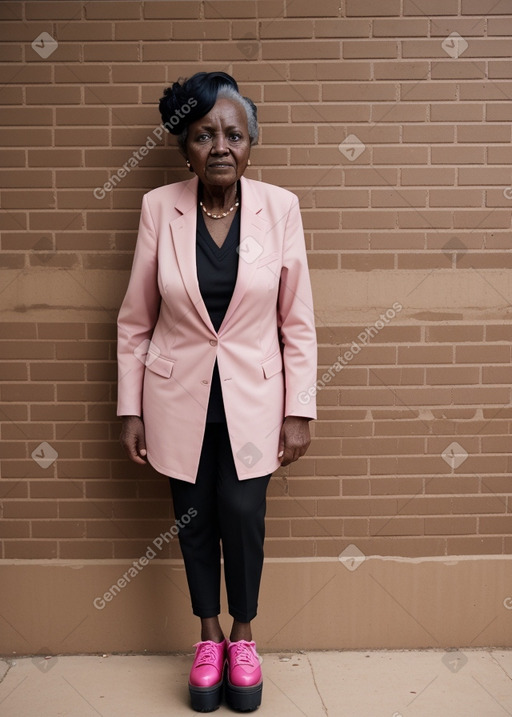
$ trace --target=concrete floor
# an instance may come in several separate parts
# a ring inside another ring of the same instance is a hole
[[[262,717],[434,717],[504,717],[512,714],[512,650],[430,651],[340,651],[263,654],[264,687],[262,705],[256,713]],[[9,717],[184,717],[194,714],[188,705],[187,679],[192,659],[192,650],[189,655],[85,656],[29,657],[0,660],[0,716]],[[216,715],[236,714],[222,704]]]

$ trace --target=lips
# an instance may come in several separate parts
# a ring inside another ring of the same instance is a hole
[[[207,168],[233,168],[233,165],[229,163],[215,162],[217,163],[210,163]]]

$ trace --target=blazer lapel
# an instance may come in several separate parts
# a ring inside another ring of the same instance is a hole
[[[241,193],[242,197],[241,208],[239,256],[237,279],[233,294],[219,331],[221,333],[234,314],[248,288],[254,273],[258,265],[258,260],[264,245],[264,236],[268,228],[268,223],[258,215],[262,207],[259,198],[253,188],[251,181],[242,176],[241,181]]]
[[[182,193],[176,202],[175,207],[182,214],[170,222],[176,257],[185,287],[192,303],[203,321],[212,332],[216,333],[200,292],[197,276],[196,252],[197,197],[198,181],[197,176],[187,182]]]
[[[170,222],[171,229],[177,260],[184,284],[191,301],[204,323],[212,332],[216,333],[200,292],[197,276],[196,254],[197,202],[198,180],[197,176],[186,183],[182,192],[175,204],[175,208],[180,212],[180,216]],[[242,177],[241,182],[242,191],[239,257],[237,279],[232,297],[219,331],[221,333],[234,314],[248,288],[258,264],[258,260],[264,245],[264,238],[268,228],[268,222],[258,215],[262,208],[258,194],[254,190],[252,182]]]

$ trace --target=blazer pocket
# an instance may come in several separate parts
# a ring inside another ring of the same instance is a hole
[[[171,376],[174,364],[174,362],[160,355],[148,351],[145,363],[146,368],[160,376],[167,378]]]
[[[262,362],[262,367],[265,378],[267,379],[278,373],[282,371],[283,364],[281,352],[278,352],[271,357]]]
[[[280,254],[280,253],[276,251],[264,256],[258,261],[257,268],[259,268],[279,259],[281,255]]]

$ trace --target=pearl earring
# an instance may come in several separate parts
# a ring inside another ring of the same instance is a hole
[[[250,166],[251,166],[251,161],[249,157],[247,165]]]

